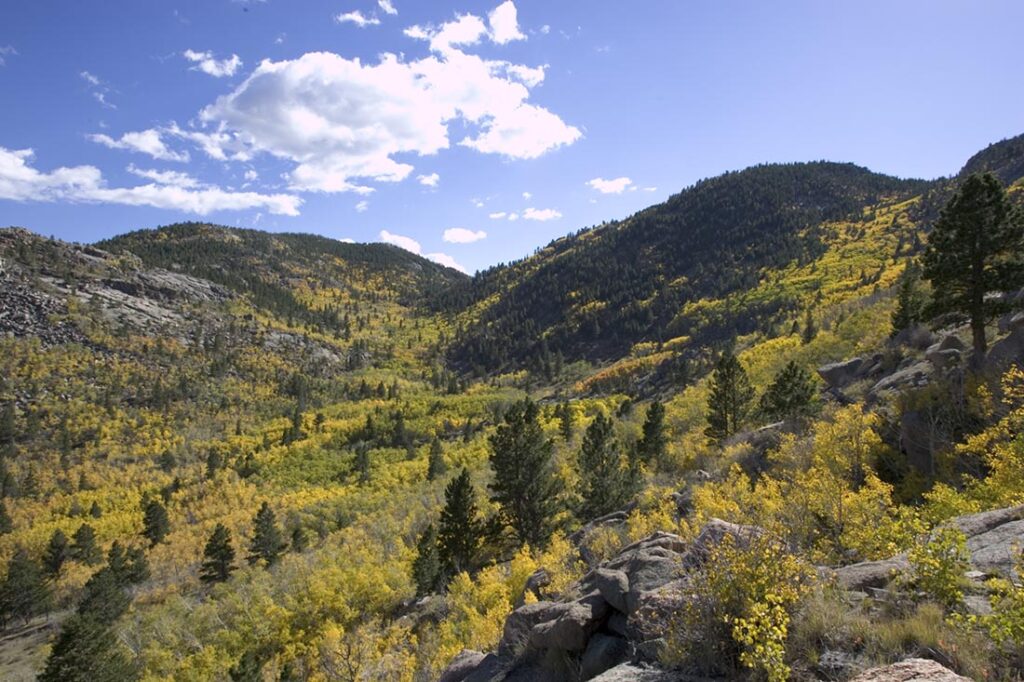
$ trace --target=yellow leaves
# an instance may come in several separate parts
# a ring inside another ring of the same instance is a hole
[[[512,603],[508,585],[499,568],[493,566],[481,571],[473,580],[464,572],[456,576],[449,585],[447,598],[449,614],[439,627],[440,644],[437,654],[437,661],[442,666],[464,648],[486,651],[494,648],[499,640],[505,618],[512,609]]]

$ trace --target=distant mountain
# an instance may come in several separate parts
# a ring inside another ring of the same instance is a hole
[[[456,283],[438,304],[447,310],[471,309],[463,318],[465,326],[449,353],[452,361],[481,373],[523,366],[547,352],[559,352],[567,359],[610,359],[624,355],[634,343],[689,335],[694,343],[706,344],[754,330],[762,317],[793,303],[776,299],[764,302],[760,309],[746,309],[714,319],[681,312],[686,304],[705,298],[722,298],[755,286],[766,270],[815,260],[824,250],[820,224],[859,214],[884,198],[913,196],[929,188],[931,183],[885,176],[851,164],[811,163],[762,165],[700,182],[665,201],[624,219],[558,239],[530,258],[483,272],[472,279]]]
[[[970,158],[960,172],[959,176],[964,177],[972,173],[988,171],[995,173],[1003,183],[1009,185],[1024,176],[1024,134],[990,145]]]
[[[129,252],[140,258],[145,265],[185,273],[220,284],[238,293],[251,296],[254,304],[278,314],[313,323],[332,323],[332,311],[318,310],[303,302],[296,292],[296,286],[329,287],[365,292],[392,292],[401,302],[413,304],[468,277],[461,273],[394,246],[380,243],[352,244],[313,234],[272,233],[200,223],[182,223],[154,229],[136,231],[96,243],[97,247],[117,254]]]

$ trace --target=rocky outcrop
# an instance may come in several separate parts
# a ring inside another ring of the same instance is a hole
[[[891,665],[867,670],[856,677],[850,682],[970,682],[969,678],[963,677],[934,661],[925,659],[913,658]]]
[[[0,336],[27,337],[37,337],[45,346],[67,343],[87,343],[86,337],[72,322],[63,318],[68,314],[67,305],[62,299],[0,274]]]
[[[476,668],[461,679],[454,675],[474,662],[479,667],[488,666],[489,680],[548,679],[663,680],[678,679],[656,668],[634,665],[639,662],[654,665],[664,629],[685,597],[683,590],[688,574],[705,563],[710,551],[728,535],[744,540],[762,532],[758,529],[711,519],[691,543],[672,533],[657,532],[623,549],[617,556],[597,566],[569,590],[561,602],[544,601],[523,605],[508,615],[494,660],[464,652],[445,672],[453,682],[476,680]]]

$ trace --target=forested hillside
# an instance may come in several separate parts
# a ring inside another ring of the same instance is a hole
[[[1024,186],[1020,137],[979,152],[955,177],[929,182],[896,179],[847,164],[817,163],[760,166],[708,180],[634,216],[559,239],[529,258],[470,278],[393,247],[191,223],[135,232],[94,245],[67,244],[10,227],[0,236],[0,679],[105,682],[117,680],[670,680],[679,675],[758,680],[851,680],[870,667],[923,656],[974,680],[1017,681],[1024,662],[1024,558]]]

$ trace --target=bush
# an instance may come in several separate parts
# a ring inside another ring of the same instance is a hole
[[[787,552],[782,544],[766,536],[737,539],[728,534],[710,553],[705,565],[693,575],[687,600],[670,625],[662,655],[663,662],[671,666],[696,667],[703,674],[733,675],[742,667],[763,675],[772,682],[789,680],[790,669],[786,662],[786,647],[791,617],[807,593],[813,573],[809,566]]]
[[[908,558],[912,571],[910,578],[914,586],[930,598],[949,609],[959,608],[963,601],[962,578],[969,567],[969,557],[966,547],[966,537],[957,527],[945,526],[936,530],[929,538],[918,541],[908,552]]]

